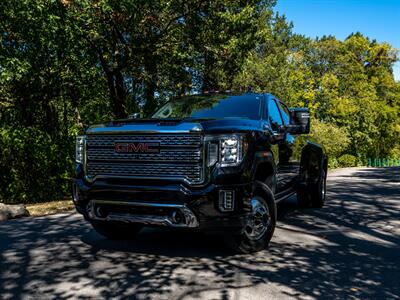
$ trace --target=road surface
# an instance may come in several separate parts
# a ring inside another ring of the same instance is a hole
[[[136,241],[108,241],[96,234],[79,214],[61,214],[45,217],[19,219],[0,224],[0,299],[67,299],[71,298],[90,299],[126,298],[135,299],[345,299],[353,298],[370,299],[400,299],[400,168],[362,169],[352,169],[334,171],[328,178],[327,204],[322,210],[298,209],[295,198],[279,205],[279,222],[269,250],[252,255],[236,255],[225,249],[218,238],[196,234],[158,230],[145,230]]]

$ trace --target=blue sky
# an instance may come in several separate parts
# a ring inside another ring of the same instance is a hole
[[[365,35],[380,42],[387,42],[400,51],[400,0],[277,0],[277,5],[274,9],[281,14],[286,15],[287,19],[293,22],[294,28],[294,32],[313,38],[331,34],[342,40],[346,38],[350,33],[359,31]],[[400,62],[397,62],[394,68],[394,73],[396,80],[400,81]]]

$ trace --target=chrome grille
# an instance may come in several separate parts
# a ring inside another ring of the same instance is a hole
[[[163,135],[88,135],[87,145],[90,147],[105,146],[114,146],[115,141],[127,141],[131,142],[140,141],[159,141],[161,146],[168,147],[174,146],[178,146],[199,147],[201,143],[202,137],[199,135],[186,135],[188,134],[176,135],[167,134]]]
[[[103,177],[101,178],[125,177],[157,179],[172,179],[182,181],[186,181],[193,184],[202,182],[203,178],[203,155],[202,142],[203,140],[201,135],[177,134],[148,134],[144,135],[88,135],[86,144],[87,148],[86,153],[86,173],[89,178]],[[160,146],[160,153],[116,153],[114,148],[116,142],[157,142]]]
[[[199,177],[201,170],[200,166],[187,165],[167,164],[135,164],[127,163],[123,164],[105,163],[88,163],[88,169],[95,174],[105,174],[113,176],[138,176],[160,178],[160,177],[171,178],[186,178],[192,181],[196,181]]]
[[[118,160],[141,161],[144,159],[151,161],[176,161],[193,162],[197,162],[201,160],[201,151],[189,149],[189,151],[180,151],[172,149],[165,150],[161,150],[160,153],[154,154],[155,153],[143,154],[126,153],[128,154],[120,153],[116,154],[112,148],[104,149],[93,149],[88,152],[87,156],[89,161],[97,160],[103,161]]]

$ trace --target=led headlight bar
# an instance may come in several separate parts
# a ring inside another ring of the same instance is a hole
[[[239,165],[242,161],[245,153],[247,149],[247,144],[244,138],[244,136],[231,134],[233,135],[210,136],[207,138],[208,144],[208,158],[207,163],[209,167],[210,167],[218,163],[219,166],[224,167],[235,166]]]
[[[221,166],[233,166],[237,165],[241,162],[243,157],[242,140],[240,137],[241,136],[234,135],[230,136],[222,137],[220,141],[220,160]]]

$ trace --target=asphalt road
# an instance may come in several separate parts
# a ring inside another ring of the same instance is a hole
[[[159,230],[146,230],[134,241],[108,241],[97,235],[78,214],[60,214],[46,217],[15,220],[0,224],[0,299],[62,299],[73,298],[194,299],[350,299],[400,299],[400,168],[370,169],[345,169],[330,174],[328,181],[327,204],[322,210],[299,209],[294,198],[279,205],[279,222],[269,250],[252,255],[236,255],[225,249],[218,238],[197,234]]]

